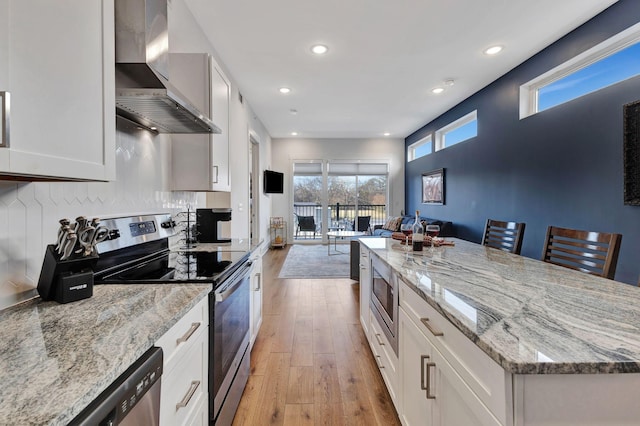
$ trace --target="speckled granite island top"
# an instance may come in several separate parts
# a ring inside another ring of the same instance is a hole
[[[70,421],[148,349],[185,314],[211,291],[211,284],[162,285],[95,285],[93,297],[64,305],[35,299],[0,312],[0,425],[65,425]]]
[[[555,374],[640,373],[640,291],[637,287],[594,276],[454,238],[455,246],[446,246],[425,250],[420,254],[406,253],[398,242],[383,238],[369,238],[360,240],[399,274],[409,286],[508,372],[519,374]]]

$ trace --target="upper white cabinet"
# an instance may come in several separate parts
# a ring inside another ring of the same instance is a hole
[[[43,0],[0,0],[0,105],[3,132],[0,141],[0,178],[67,180],[95,180],[102,181],[115,179],[115,93],[114,70],[114,0],[68,0],[60,3]]]
[[[213,58],[207,54],[175,53],[170,55],[169,79],[193,104],[210,117],[221,130],[221,134],[172,134],[172,190],[205,191],[219,191],[230,192],[229,141],[230,116],[229,112],[230,100],[230,82]]]

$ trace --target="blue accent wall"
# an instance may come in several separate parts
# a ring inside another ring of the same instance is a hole
[[[521,85],[640,21],[640,0],[621,0],[600,14],[406,138],[406,146],[474,110],[478,110],[478,136],[408,163],[405,170],[405,212],[420,210],[422,216],[452,221],[460,238],[480,243],[486,218],[526,222],[522,255],[537,259],[541,257],[547,225],[623,234],[621,249],[615,280],[636,284],[640,273],[640,207],[623,205],[623,105],[640,99],[640,76],[630,79],[521,120],[519,116],[519,89]],[[445,167],[445,206],[421,205],[421,173]]]

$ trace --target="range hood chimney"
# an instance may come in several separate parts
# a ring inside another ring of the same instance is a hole
[[[115,0],[116,59],[116,114],[148,129],[163,133],[221,133],[220,129],[204,114],[193,105],[169,82],[168,65],[168,37],[167,0]]]

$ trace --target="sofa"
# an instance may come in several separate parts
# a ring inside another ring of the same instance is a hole
[[[389,220],[383,225],[376,225],[372,233],[373,236],[386,237],[391,237],[393,232],[399,232],[401,224],[413,224],[415,221],[415,215],[407,215],[395,218],[395,222]],[[440,226],[440,232],[439,236],[444,237],[455,237],[452,222],[420,216],[420,220],[425,224],[434,224]]]

